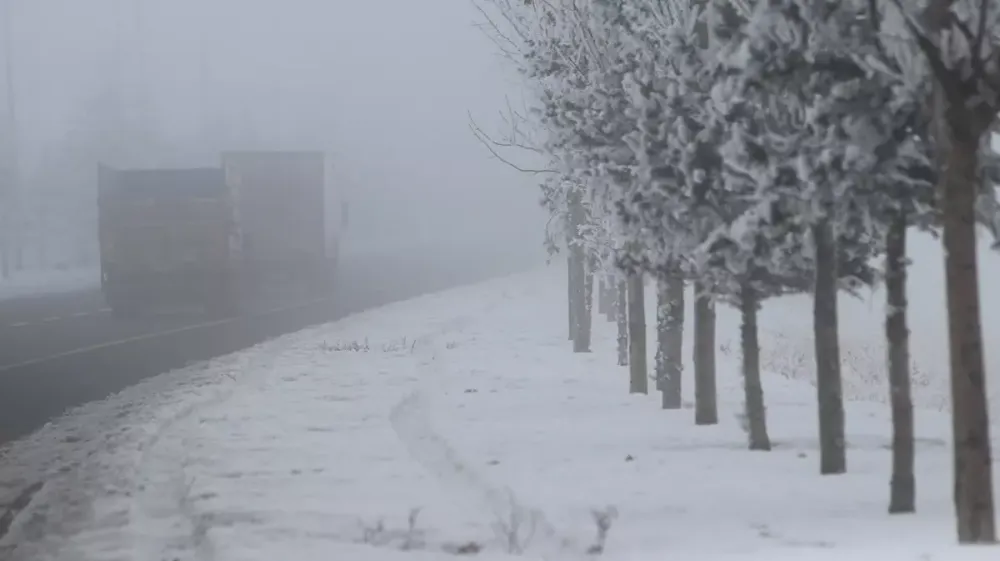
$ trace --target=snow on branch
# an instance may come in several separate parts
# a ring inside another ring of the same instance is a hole
[[[954,108],[949,123],[956,134],[968,139],[978,138],[990,129],[1000,109],[1000,37],[996,31],[1000,25],[1000,10],[989,0],[931,0],[922,13],[918,14],[898,0],[891,0],[904,18],[904,24],[924,57],[949,106]]]

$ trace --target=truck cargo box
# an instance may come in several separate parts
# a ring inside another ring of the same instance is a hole
[[[327,256],[325,181],[325,160],[323,152],[227,152],[222,156],[227,182],[233,193],[242,243],[243,259],[249,264],[319,262]]]
[[[99,237],[102,273],[102,286],[111,307],[134,312],[140,307],[146,308],[168,303],[217,298],[220,287],[235,262],[233,205],[222,170],[217,168],[154,170],[115,170],[101,165],[99,172]]]
[[[256,151],[224,153],[220,168],[116,170],[100,166],[99,219],[103,287],[111,308],[133,311],[147,303],[171,302],[236,310],[250,304],[285,305],[330,296],[337,257],[339,216],[330,219],[331,202],[327,160],[322,152],[286,152]]]

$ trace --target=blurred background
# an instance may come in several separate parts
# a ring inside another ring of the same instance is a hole
[[[518,81],[474,23],[483,19],[470,1],[369,0],[352,3],[309,0],[2,0],[4,104],[0,105],[0,149],[3,221],[0,227],[8,269],[86,268],[96,264],[96,165],[98,161],[124,167],[217,165],[219,151],[246,149],[323,149],[334,159],[335,186],[349,203],[350,225],[344,242],[346,251],[424,245],[487,245],[540,256],[544,213],[538,205],[537,178],[518,173],[495,160],[469,130],[470,115],[488,132],[503,128],[499,110],[519,96]]]

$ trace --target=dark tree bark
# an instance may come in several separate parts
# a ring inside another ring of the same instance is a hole
[[[590,332],[593,291],[592,284],[593,280],[589,270],[588,261],[588,254],[581,242],[579,228],[586,223],[586,211],[583,205],[582,194],[579,189],[573,189],[569,194],[568,204],[569,208],[569,249],[573,290],[571,292],[571,336],[574,352],[590,352]]]
[[[924,48],[935,76],[932,104],[932,132],[938,147],[938,165],[943,170],[939,186],[939,201],[942,209],[950,354],[954,460],[953,478],[958,542],[965,544],[996,542],[989,418],[980,313],[975,215],[975,204],[979,185],[978,154],[980,142],[997,119],[998,106],[982,99],[972,99],[989,86],[996,76],[982,76],[976,69],[970,74],[947,68],[931,49]],[[939,39],[945,29],[955,29],[951,0],[930,0],[923,14],[933,39]],[[983,2],[979,9],[989,10],[989,3]],[[985,74],[996,74],[986,65]]]
[[[915,513],[914,436],[914,425],[909,358],[909,333],[907,323],[907,310],[906,287],[907,278],[906,263],[907,252],[906,247],[907,219],[905,210],[900,209],[892,216],[886,238],[886,275],[887,308],[885,326],[888,349],[888,363],[890,398],[893,431],[892,446],[892,470],[890,489],[889,513]]]
[[[846,473],[845,415],[842,395],[837,308],[837,249],[831,221],[826,218],[821,220],[813,227],[816,255],[814,286],[814,338],[817,375],[816,380],[819,417],[820,472],[825,475]]]
[[[571,249],[575,282],[573,298],[573,351],[579,353],[590,352],[592,315],[593,287],[593,277],[587,266],[586,254],[581,246],[575,245]]]
[[[585,303],[581,324],[581,340],[585,340],[585,349],[578,352],[590,352],[592,337],[593,307],[594,303],[594,282],[593,261],[591,265],[585,273],[583,290],[584,294],[583,298]]]
[[[648,393],[648,374],[646,352],[646,329],[643,275],[639,274],[630,274],[627,279],[628,289],[628,340],[630,379],[630,393]]]
[[[741,287],[740,306],[742,319],[741,334],[742,367],[743,371],[747,429],[750,450],[769,451],[771,447],[766,424],[766,414],[760,370],[760,350],[758,336],[758,315],[759,301],[755,289],[747,282]]]
[[[682,405],[683,341],[684,307],[684,283],[681,277],[672,277],[657,283],[657,351],[655,357],[655,364],[657,385],[661,393],[662,409],[680,409]]]
[[[609,296],[608,284],[605,278],[602,277],[599,281],[597,290],[598,306],[598,314],[607,315],[612,304],[612,300]]]
[[[695,283],[694,322],[694,354],[693,359],[695,383],[695,424],[700,425],[710,425],[718,423],[717,393],[715,355],[716,351],[715,335],[716,329],[716,316],[713,302],[701,283]]]
[[[669,316],[669,309],[666,282],[662,280],[656,280],[656,343],[654,357],[654,368],[656,389],[662,393],[665,387],[668,376],[666,370],[667,320]],[[664,403],[667,397],[663,397]]]
[[[575,313],[575,298],[576,286],[574,254],[570,251],[567,258],[567,269],[568,273],[567,296],[568,326],[568,340],[574,341],[576,323],[574,315]]]
[[[981,329],[975,223],[975,201],[977,189],[978,143],[953,140],[943,180],[944,233],[945,263],[949,330],[954,456],[954,486],[959,541],[963,543],[991,543],[996,541],[989,417]]]
[[[617,344],[618,366],[626,366],[629,364],[629,327],[628,304],[628,294],[627,281],[623,279],[618,281],[616,287],[616,304]]]
[[[624,300],[620,300],[617,285],[609,280],[607,287],[607,299],[609,303],[606,312],[606,318],[608,322],[613,322],[617,321],[619,305],[624,306]]]

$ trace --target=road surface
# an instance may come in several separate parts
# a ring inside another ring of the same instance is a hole
[[[536,266],[537,260],[496,252],[490,256],[466,247],[446,250],[427,249],[344,256],[332,298],[306,304],[290,302],[262,302],[242,317],[224,320],[212,320],[190,314],[131,320],[113,319],[98,289],[0,301],[0,445],[28,434],[72,407],[103,398],[150,376],[247,347],[276,336],[387,303]]]

